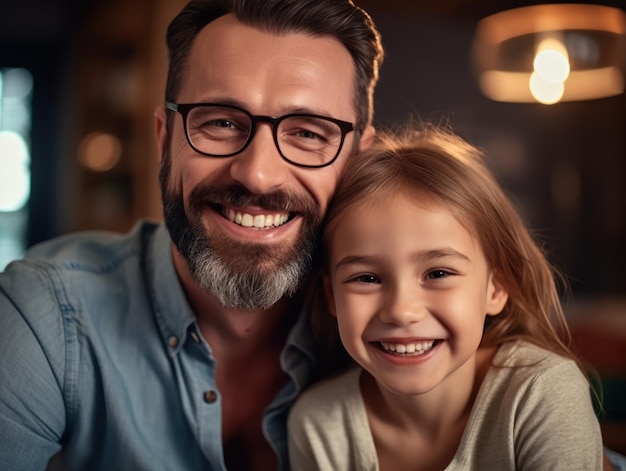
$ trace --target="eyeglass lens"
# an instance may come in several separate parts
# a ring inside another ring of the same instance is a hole
[[[336,123],[319,117],[296,115],[281,119],[273,133],[280,152],[289,161],[300,164],[314,166],[321,166],[333,160],[338,153],[342,142],[342,131]],[[235,108],[215,106],[198,106],[189,111],[187,118],[187,132],[192,145],[200,152],[216,156],[223,156],[235,154],[245,146],[254,128],[253,118],[243,111]]]

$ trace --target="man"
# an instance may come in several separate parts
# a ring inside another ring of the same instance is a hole
[[[165,104],[155,112],[165,226],[141,222],[126,236],[99,233],[71,235],[33,248],[24,260],[12,263],[0,277],[0,461],[3,469],[44,469],[49,459],[59,451],[69,469],[173,469],[287,469],[285,420],[292,401],[314,378],[316,352],[309,332],[303,283],[311,265],[316,232],[346,160],[371,144],[375,130],[371,127],[373,92],[383,54],[378,33],[368,15],[347,0],[207,0],[191,2],[171,23],[167,35],[170,60]]]

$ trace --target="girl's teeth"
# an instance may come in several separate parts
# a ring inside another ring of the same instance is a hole
[[[409,344],[396,343],[380,342],[381,348],[387,352],[396,354],[401,355],[420,355],[428,351],[432,348],[434,344],[434,340],[429,340],[431,341],[408,343]]]

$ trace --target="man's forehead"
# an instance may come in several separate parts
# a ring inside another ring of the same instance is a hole
[[[219,18],[205,27],[198,35],[193,45],[188,61],[188,72],[184,81],[181,101],[205,101],[209,98],[220,98],[226,100],[236,100],[238,106],[288,108],[291,113],[297,110],[326,114],[350,121],[355,119],[352,100],[355,83],[355,67],[350,54],[340,41],[331,36],[318,36],[297,32],[279,35],[241,24],[233,15],[229,14]],[[250,109],[254,112],[271,113],[268,109],[258,110]],[[283,110],[270,110],[275,113]]]

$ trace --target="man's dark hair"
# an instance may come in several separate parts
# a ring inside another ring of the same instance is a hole
[[[356,129],[359,135],[371,121],[373,116],[373,93],[378,77],[378,71],[384,55],[379,34],[370,16],[362,9],[356,6],[349,0],[191,0],[171,22],[167,31],[167,45],[169,53],[169,67],[166,88],[166,100],[175,101],[188,68],[187,62],[192,44],[200,30],[212,21],[231,12],[242,24],[278,35],[297,32],[303,32],[317,36],[330,35],[340,41],[349,52],[355,64],[356,80],[353,98],[357,117]]]

